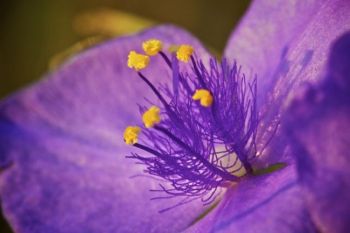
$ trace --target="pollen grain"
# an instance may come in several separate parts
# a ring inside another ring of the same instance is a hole
[[[142,44],[143,49],[146,54],[150,56],[152,56],[156,55],[161,51],[163,46],[161,41],[156,39],[149,39],[151,40],[144,41]]]
[[[213,102],[213,97],[209,90],[203,89],[197,89],[192,97],[193,100],[200,100],[200,104],[204,107],[209,107],[211,106]]]
[[[193,47],[189,45],[180,45],[176,53],[176,55],[177,59],[183,62],[185,62],[187,63],[192,55],[194,51]]]
[[[160,123],[161,120],[160,115],[160,110],[159,108],[155,106],[152,106],[143,114],[142,119],[142,120],[146,128],[151,128],[155,126],[153,125]]]
[[[149,56],[137,53],[134,51],[130,51],[129,55],[128,56],[128,60],[127,64],[129,68],[132,68],[138,71],[147,67],[150,61],[150,60]]]
[[[132,145],[138,142],[138,136],[141,131],[141,128],[137,126],[129,126],[125,129],[124,134],[124,140],[127,145]]]

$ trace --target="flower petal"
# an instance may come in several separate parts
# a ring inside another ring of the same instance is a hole
[[[247,14],[229,40],[225,52],[225,57],[237,59],[238,64],[242,65],[242,69],[248,77],[253,77],[256,73],[258,80],[258,101],[263,119],[258,140],[263,144],[268,142],[275,130],[279,118],[302,82],[307,81],[318,81],[322,74],[331,42],[345,31],[350,29],[350,2],[345,0],[312,0],[308,1],[262,0],[255,0],[250,7]],[[286,144],[285,140],[278,132],[267,151],[266,149],[260,159],[267,161],[286,159],[283,152]],[[267,132],[272,128],[272,133]]]
[[[326,61],[326,54],[332,41],[344,32],[350,29],[350,3],[345,0],[335,0],[287,1],[279,0],[275,1],[267,0],[255,0],[237,29],[233,32],[231,37],[228,42],[225,55],[229,58],[237,59],[238,63],[242,65],[247,74],[256,73],[258,76],[261,94],[265,95],[266,91],[272,91],[276,84],[279,88],[290,86],[288,84],[297,78],[297,83],[306,80],[316,80]],[[283,77],[284,81],[278,82],[278,79]]]
[[[333,48],[329,58],[329,65],[326,78],[320,85],[306,89],[300,97],[291,104],[288,126],[290,137],[297,160],[298,170],[305,200],[312,218],[320,232],[348,232],[350,228],[349,218],[350,212],[350,172],[349,168],[350,164],[350,103],[350,78],[349,74],[350,64],[350,33],[347,33],[337,40]]]
[[[221,202],[217,208],[202,220],[190,228],[185,232],[196,232],[200,233],[213,232],[239,232],[243,233],[264,232],[277,232],[281,233],[296,232],[315,232],[314,227],[303,204],[301,197],[300,187],[298,186],[295,171],[295,167],[292,165],[269,175],[248,178],[226,193],[225,199]]]
[[[127,56],[130,50],[140,50],[142,41],[151,38],[156,38],[164,41],[165,48],[174,43],[183,43],[190,44],[196,48],[197,55],[207,57],[206,53],[197,40],[186,32],[173,26],[160,26],[137,35],[113,40],[78,55],[41,81],[5,100],[0,103],[0,164],[3,168],[0,179],[0,188],[3,212],[13,228],[17,232],[177,232],[187,226],[202,210],[201,203],[193,202],[161,214],[157,213],[160,209],[176,204],[179,200],[149,201],[156,195],[148,190],[157,187],[158,181],[143,177],[131,179],[129,177],[142,174],[142,168],[124,157],[132,151],[123,142],[122,133],[127,125],[140,124],[141,120],[136,103],[145,104],[144,96],[151,100],[154,96],[133,70],[129,69],[126,64]],[[160,56],[151,58],[151,65],[142,73],[157,84],[170,81],[170,71]]]

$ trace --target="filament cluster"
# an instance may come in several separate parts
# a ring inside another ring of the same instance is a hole
[[[124,133],[124,141],[140,150],[126,157],[135,159],[145,165],[145,172],[156,177],[160,177],[167,182],[159,184],[159,189],[151,191],[165,193],[167,197],[183,196],[188,199],[199,198],[206,204],[211,203],[219,193],[218,190],[240,180],[243,175],[252,173],[251,161],[255,158],[257,152],[256,145],[257,126],[259,121],[256,100],[256,77],[249,82],[234,61],[232,65],[224,58],[220,63],[212,57],[207,65],[196,56],[194,48],[190,45],[180,45],[175,52],[165,52],[161,41],[153,38],[141,44],[145,54],[141,54],[131,51],[128,57],[128,66],[134,70],[147,87],[151,89],[160,102],[160,106],[153,105],[140,107],[142,124],[134,126],[128,126]],[[158,56],[162,57],[172,74],[173,84],[161,89],[155,86],[141,71],[152,64],[150,56]],[[179,71],[182,65],[191,68],[184,72]]]

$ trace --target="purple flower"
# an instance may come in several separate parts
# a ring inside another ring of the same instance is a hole
[[[160,26],[134,36],[119,38],[81,53],[39,82],[7,98],[0,103],[0,161],[1,167],[0,188],[3,213],[16,232],[262,232],[347,232],[350,226],[347,220],[350,213],[349,100],[350,35],[345,33],[350,29],[350,4],[345,0],[325,1],[283,1],[255,0],[247,14],[229,40],[222,63],[216,62],[195,38],[182,30],[172,26]],[[165,49],[174,44],[189,44],[195,49],[187,63],[177,62],[175,56],[164,49],[162,53],[152,57],[147,68],[135,72],[127,67],[126,60],[131,50],[140,50],[142,42],[155,37],[162,41]],[[141,115],[153,104],[157,106],[149,117],[152,129],[143,128],[135,147],[125,145],[122,134],[128,125],[141,125]],[[246,176],[240,176],[231,170],[230,160],[235,153],[246,171]],[[212,203],[212,210],[203,218],[199,218],[207,208],[206,203]],[[180,197],[153,200],[156,194]],[[164,178],[166,186],[159,186],[158,177]],[[276,164],[286,166],[272,172]],[[172,206],[176,207],[162,213],[158,211]],[[135,165],[134,161],[141,161],[144,165]],[[219,159],[221,149],[224,160]],[[160,188],[162,192],[149,192]],[[150,178],[148,173],[158,178]]]

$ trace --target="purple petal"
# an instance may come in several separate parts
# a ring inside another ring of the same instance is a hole
[[[217,208],[202,220],[190,228],[185,232],[196,232],[200,233],[213,232],[239,232],[244,233],[263,232],[267,232],[271,233],[276,232],[282,233],[295,232],[315,232],[314,227],[303,204],[301,196],[300,187],[298,186],[295,171],[295,167],[291,165],[277,172],[267,175],[248,178],[227,192],[224,199]]]
[[[144,177],[128,178],[142,173],[142,168],[124,157],[130,153],[130,149],[123,142],[122,133],[126,126],[141,123],[136,103],[144,104],[144,96],[150,99],[154,96],[133,70],[125,66],[129,50],[139,50],[143,40],[157,38],[164,41],[166,47],[174,43],[187,43],[195,46],[198,56],[207,57],[206,53],[197,40],[186,32],[173,26],[161,26],[134,36],[115,39],[76,56],[56,71],[48,75],[45,79],[1,102],[0,107],[0,160],[3,168],[0,180],[1,184],[0,188],[3,212],[13,228],[17,232],[177,232],[186,227],[202,210],[201,203],[193,202],[162,214],[157,213],[161,209],[176,204],[179,200],[149,201],[155,194],[148,191],[157,187],[158,181]],[[143,73],[155,83],[170,82],[170,71],[160,57],[152,57],[150,66]]]
[[[350,3],[346,0],[337,0],[289,1],[279,0],[275,1],[263,0],[255,0],[239,26],[234,32],[228,42],[225,55],[230,58],[237,59],[238,63],[242,65],[247,74],[253,73],[258,75],[261,94],[264,95],[266,91],[272,91],[276,84],[278,88],[287,87],[289,83],[296,79],[298,83],[305,80],[313,80],[317,79],[326,61],[326,54],[332,41],[345,31],[350,29]],[[279,82],[276,80],[283,77],[284,80]]]
[[[349,220],[350,212],[350,172],[349,168],[350,164],[350,94],[350,78],[349,74],[350,62],[350,34],[349,32],[336,41],[329,58],[329,66],[326,78],[320,85],[306,89],[298,100],[294,101],[290,110],[290,119],[287,125],[290,133],[290,137],[297,160],[298,170],[305,200],[311,216],[320,232],[349,232],[350,226]]]
[[[259,128],[261,133],[258,138],[262,144],[266,144],[274,133],[281,115],[301,83],[307,80],[315,82],[321,77],[331,42],[345,31],[350,29],[350,2],[346,0],[333,0],[289,1],[279,0],[275,1],[265,0],[255,0],[250,7],[247,14],[232,35],[226,48],[225,57],[237,59],[238,64],[242,64],[242,69],[250,79],[256,73],[258,81],[258,102],[263,120]],[[278,133],[259,159],[265,164],[275,160],[279,161],[286,160],[285,156],[286,140]]]

